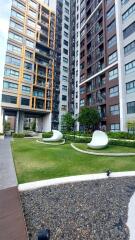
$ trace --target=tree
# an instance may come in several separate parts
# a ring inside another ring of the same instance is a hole
[[[100,118],[100,117],[99,113],[96,108],[83,107],[80,112],[78,119],[79,122],[85,129],[86,130],[90,131],[88,130],[92,129],[94,131],[99,124]]]
[[[74,126],[75,120],[72,115],[71,113],[66,113],[63,117],[62,123],[63,127],[67,130],[65,131],[71,131]]]
[[[10,129],[10,122],[9,122],[5,120],[4,125],[4,132],[7,131],[11,130]]]

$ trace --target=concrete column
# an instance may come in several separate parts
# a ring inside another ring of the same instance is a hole
[[[18,133],[23,133],[24,123],[24,112],[17,111],[16,117],[15,132]]]
[[[52,113],[46,113],[46,114],[43,118],[43,131],[46,132],[51,131],[52,115]]]
[[[40,118],[36,118],[36,131],[38,132],[42,132],[43,130],[43,117],[38,117]]]
[[[17,111],[15,125],[15,133],[18,133],[19,129],[19,111]]]
[[[3,133],[4,129],[4,111],[0,106],[0,133]]]

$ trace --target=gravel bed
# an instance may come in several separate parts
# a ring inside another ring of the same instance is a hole
[[[38,231],[43,228],[48,228],[51,232],[51,236],[50,240],[121,240],[129,240],[129,232],[127,226],[126,226],[128,210],[128,204],[132,195],[135,191],[135,177],[123,177],[121,178],[110,178],[102,180],[98,180],[54,186],[45,187],[40,189],[20,193],[29,236],[29,240],[36,240]]]

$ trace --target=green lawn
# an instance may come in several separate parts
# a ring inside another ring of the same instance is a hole
[[[59,177],[76,175],[83,174],[95,173],[104,172],[109,168],[113,171],[120,171],[135,170],[135,156],[125,157],[118,157],[98,156],[83,154],[78,152],[71,148],[70,144],[68,144],[57,146],[53,146],[37,143],[36,140],[17,139],[12,142],[12,148],[15,165],[19,183],[21,183],[39,180],[54,178]],[[127,151],[129,148],[131,152],[135,151],[133,148],[120,147],[120,151]],[[112,146],[112,150],[118,151],[119,146]],[[109,147],[103,150],[109,151]],[[78,147],[82,144],[77,144]],[[84,144],[81,145],[84,147]]]

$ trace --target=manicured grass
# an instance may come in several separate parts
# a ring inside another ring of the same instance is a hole
[[[89,147],[88,147],[86,143],[74,143],[75,146],[82,150],[95,152],[108,153],[133,153],[135,152],[135,148],[131,147],[121,146],[112,145],[108,145],[106,148],[98,150],[92,149]]]
[[[135,170],[135,156],[125,157],[118,157],[98,156],[83,154],[78,152],[71,148],[70,144],[61,145],[59,146],[55,146],[47,145],[36,142],[36,140],[24,139],[16,139],[12,142],[12,146],[13,156],[14,160],[19,183],[21,183],[40,180],[54,178],[59,177],[76,175],[83,174],[95,173],[104,172],[108,169],[111,169],[113,171],[120,171]],[[121,151],[125,151],[124,148],[126,147],[120,147]],[[117,149],[118,151],[118,146],[111,146]],[[130,152],[132,152],[133,148],[130,148]],[[81,144],[78,145],[81,146]]]

